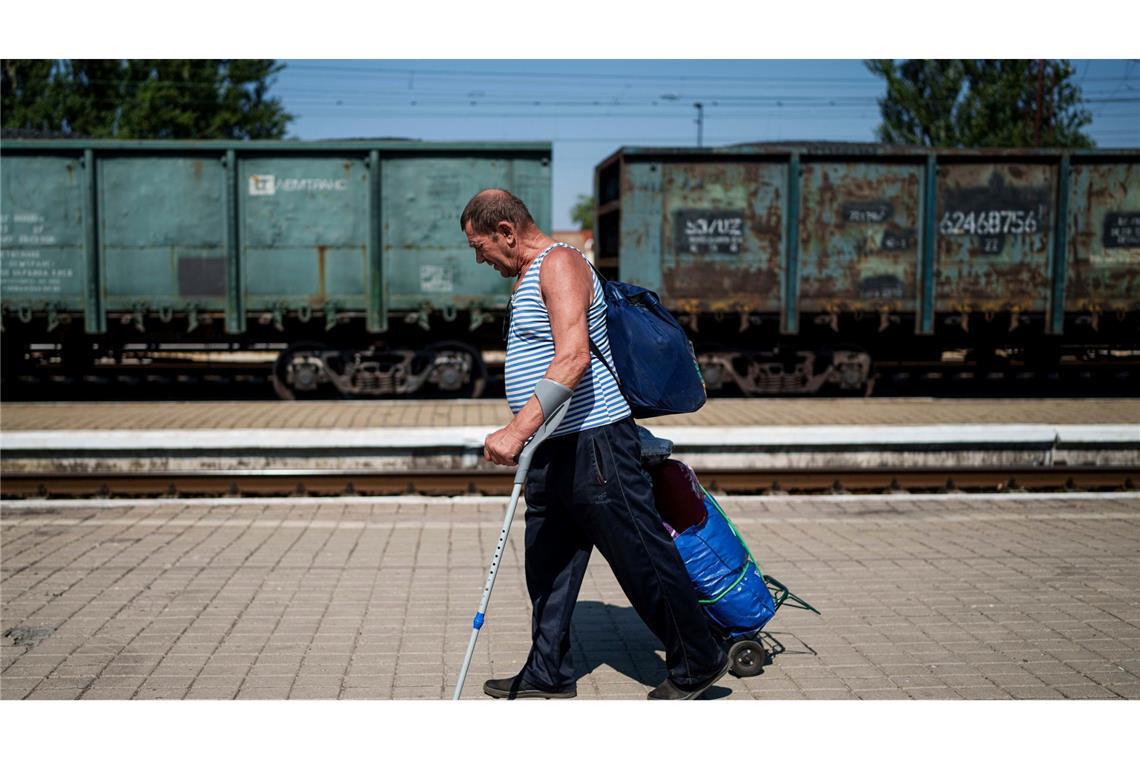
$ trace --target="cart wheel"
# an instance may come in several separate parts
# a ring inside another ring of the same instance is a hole
[[[765,653],[763,647],[755,641],[746,640],[735,643],[730,649],[729,654],[732,662],[731,671],[734,675],[741,678],[755,676],[762,672],[765,661]]]

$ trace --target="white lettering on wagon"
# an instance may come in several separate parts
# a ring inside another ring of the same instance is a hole
[[[4,296],[61,294],[76,275],[74,268],[44,258],[39,250],[2,250],[0,254],[0,293]]]
[[[274,195],[278,192],[319,191],[329,191],[342,192],[348,190],[348,181],[344,179],[310,178],[277,178],[273,175],[249,175],[249,195],[254,196]]]
[[[674,212],[674,248],[677,253],[698,254],[734,254],[739,253],[744,244],[744,224],[745,214],[743,210],[681,209]]]

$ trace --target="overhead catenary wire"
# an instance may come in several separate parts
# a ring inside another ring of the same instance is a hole
[[[418,77],[509,78],[521,81],[553,79],[619,81],[715,82],[754,83],[763,84],[781,81],[800,84],[808,83],[841,84],[881,83],[878,77],[869,72],[863,77],[812,77],[761,75],[742,76],[724,75],[663,75],[627,73],[569,72],[514,72],[491,70],[471,70],[392,67],[368,67],[300,61],[286,64],[296,73],[333,71],[345,74],[355,74],[360,73],[372,75],[401,76],[413,75]],[[1095,77],[1084,80],[1092,82],[1118,82],[1120,77]]]
[[[716,135],[717,122],[763,121],[772,125],[810,118],[813,123],[829,124],[879,118],[882,95],[863,88],[883,88],[882,80],[869,72],[863,77],[834,76],[661,74],[603,72],[472,70],[348,62],[290,61],[269,80],[274,83],[267,96],[283,103],[296,122],[347,119],[378,121],[423,120],[427,123],[474,120],[521,119],[543,123],[565,120],[574,122],[622,120],[651,124],[678,124],[692,121],[692,104],[701,101],[709,119],[709,140],[755,139],[755,134],[739,138]],[[1139,98],[1129,83],[1140,81],[1129,63],[1120,76],[1088,76],[1091,62],[1086,62],[1079,79],[1080,84],[1108,83],[1085,91],[1081,102],[1095,118],[1085,132],[1099,141],[1140,137],[1139,130],[1128,129],[1124,122],[1140,121]],[[201,82],[157,79],[127,83],[129,89],[156,84],[184,88],[215,86],[216,78]],[[611,142],[588,134],[580,137],[554,137],[559,142]],[[328,88],[304,83],[318,76],[336,79]],[[183,102],[212,104],[217,99],[188,97]],[[819,87],[842,87],[842,93],[820,92]],[[627,142],[643,138],[621,137],[616,142]]]

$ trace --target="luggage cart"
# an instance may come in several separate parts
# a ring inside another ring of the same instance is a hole
[[[715,598],[703,598],[700,577],[710,575],[707,557],[703,567],[679,545],[679,549],[711,629],[721,642],[731,660],[730,672],[740,678],[758,675],[771,658],[761,642],[762,629],[783,605],[821,614],[819,610],[794,593],[781,581],[764,573],[740,533],[714,497],[699,483],[691,469],[685,466],[691,484],[699,488],[701,493],[693,492],[694,497],[702,496],[704,518],[702,524],[707,523],[712,509],[723,524],[716,527],[718,535],[712,539],[736,558],[721,568],[740,573],[731,585],[724,587],[723,581],[728,578],[728,574],[720,573],[721,591]],[[644,427],[638,426],[643,467],[656,480],[659,468],[670,462],[673,446],[672,441],[654,436]],[[750,617],[757,622],[757,626],[725,625],[714,613],[721,601],[734,590],[755,601]],[[675,543],[692,533],[690,528],[678,533],[669,526]],[[764,599],[764,586],[770,599]]]
[[[771,618],[758,628],[747,632],[731,631],[721,626],[713,616],[707,615],[711,627],[720,639],[731,661],[730,673],[740,678],[758,675],[771,659],[761,642],[761,631]],[[773,603],[773,616],[783,605],[812,612],[818,615],[823,614],[808,602],[789,590],[787,586],[771,575],[765,574],[741,535],[715,498],[702,486],[706,499],[706,504],[711,503],[719,513],[747,553],[750,561],[764,581]],[[713,600],[700,600],[703,608]]]

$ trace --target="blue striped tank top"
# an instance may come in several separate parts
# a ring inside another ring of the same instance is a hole
[[[512,413],[518,413],[530,398],[538,381],[544,376],[554,356],[554,345],[548,312],[540,291],[540,269],[545,257],[554,247],[561,246],[577,251],[581,256],[581,251],[565,243],[556,243],[540,253],[529,268],[511,298],[511,312],[504,373],[507,400]],[[551,437],[564,435],[605,425],[628,417],[631,413],[612,374],[591,350],[590,365],[574,389],[567,415]],[[613,367],[606,327],[606,307],[600,282],[591,267],[593,297],[588,310],[588,334],[607,362]]]

